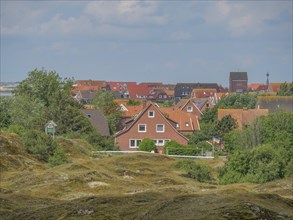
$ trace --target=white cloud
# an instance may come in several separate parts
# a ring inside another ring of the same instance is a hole
[[[97,23],[112,24],[135,25],[153,24],[154,25],[162,25],[166,23],[166,17],[161,15],[157,15],[158,9],[157,2],[151,1],[145,2],[147,1],[93,1],[88,3],[85,9],[85,12],[95,18]]]
[[[266,21],[278,20],[285,11],[290,11],[290,2],[269,2],[267,3],[263,1],[255,2],[257,1],[219,1],[216,3],[210,4],[207,8],[203,16],[205,20],[208,24],[221,25],[225,28],[226,26],[230,32],[234,35],[242,35],[248,33],[260,33],[266,30]],[[292,9],[291,12],[292,15]]]

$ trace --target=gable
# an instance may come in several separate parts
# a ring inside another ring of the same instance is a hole
[[[183,135],[179,133],[176,129],[170,122],[162,113],[152,102],[148,107],[143,110],[133,121],[128,127],[115,135],[115,137],[118,137],[128,132],[134,133],[133,134],[137,137],[141,137],[143,140],[145,133],[142,133],[138,132],[138,126],[141,124],[146,125],[146,130],[148,135],[153,136],[172,136],[177,135],[184,139],[187,141],[189,140]],[[166,133],[162,134],[158,134],[155,132],[156,128],[155,128],[157,124],[164,124]],[[149,112],[151,111],[155,112],[154,113],[154,117],[149,117]]]

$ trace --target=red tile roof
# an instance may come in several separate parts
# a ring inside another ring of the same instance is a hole
[[[138,99],[142,96],[148,97],[147,96],[150,92],[153,89],[144,84],[142,85],[136,85],[130,84],[128,87],[128,89],[129,95],[131,99]]]

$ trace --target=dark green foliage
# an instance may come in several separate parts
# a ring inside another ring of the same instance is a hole
[[[11,111],[11,106],[13,102],[13,98],[11,97],[0,97],[0,128],[5,128],[9,127],[12,122],[11,114],[10,109]]]
[[[51,106],[54,103],[59,102],[58,98],[63,95],[67,92],[67,96],[69,97],[69,93],[73,82],[72,79],[68,79],[62,80],[56,72],[54,71],[47,72],[46,70],[41,70],[35,69],[29,73],[27,78],[20,83],[14,91],[15,96],[25,96],[29,97],[33,100],[39,100],[47,107]]]
[[[53,140],[51,136],[45,134],[45,133],[35,130],[27,130],[23,135],[22,139],[23,141],[24,147],[26,148],[27,152],[36,156],[39,160],[43,161],[48,162],[49,157],[53,154],[57,146],[56,142]]]
[[[277,93],[277,96],[293,96],[293,82],[291,83],[290,83],[284,82],[286,83],[282,83],[280,87],[280,89]]]
[[[65,154],[62,148],[58,147],[57,147],[54,152],[52,156],[49,157],[49,161],[48,161],[50,165],[50,166],[55,167],[53,166],[58,166],[64,164],[68,162],[68,159]]]
[[[225,95],[217,105],[217,107],[223,109],[223,108],[226,109],[232,108],[233,109],[241,109],[245,108],[250,109],[254,109],[256,104],[257,96],[258,95],[254,95],[239,93],[233,93],[235,94],[230,94],[226,96]]]
[[[195,161],[189,160],[184,160],[177,162],[175,165],[176,168],[178,168],[182,169],[186,171],[186,175],[190,178],[194,179],[200,182],[208,182],[212,181],[211,170],[211,169],[209,166],[197,163]]]
[[[129,106],[140,106],[141,105],[141,101],[137,100],[129,99],[127,103],[125,103]]]
[[[219,108],[222,109],[241,109],[245,108],[250,109],[254,109],[256,104],[257,96],[255,95],[243,94],[236,93],[234,94],[230,94],[226,96],[223,97],[212,109],[208,108],[205,110],[204,114],[201,119],[201,122],[208,123],[213,123],[217,121],[217,111]]]
[[[224,150],[229,153],[232,153],[238,150],[239,150],[239,138],[240,132],[236,130],[234,130],[227,133],[225,134],[222,140],[223,140],[225,148]]]
[[[143,139],[140,143],[138,148],[140,151],[155,152],[156,148],[156,146],[153,140],[148,138],[144,138],[146,139]]]
[[[282,159],[280,153],[268,145],[264,145],[253,149],[241,152],[239,151],[229,156],[229,160],[224,168],[220,172],[220,183],[224,184],[231,183],[242,182],[246,182],[263,183],[269,181],[282,178],[284,177],[285,167],[284,161]]]
[[[210,140],[211,138],[212,137],[208,135],[201,130],[197,131],[188,137],[189,138],[189,142],[188,143],[192,145],[196,144],[202,141]]]
[[[293,158],[291,158],[291,159],[288,163],[285,170],[285,176],[289,178],[293,178]]]
[[[201,151],[201,149],[197,148],[198,147],[188,145],[186,146],[180,144],[175,141],[171,141],[165,144],[165,153],[169,155],[190,155],[192,156],[199,155]]]
[[[234,129],[237,128],[237,124],[236,120],[231,117],[231,115],[225,115],[221,120],[216,122],[215,127],[213,128],[215,136],[222,138],[226,133],[228,133]]]

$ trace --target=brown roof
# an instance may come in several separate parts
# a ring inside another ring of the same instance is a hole
[[[237,121],[238,127],[240,129],[242,129],[243,125],[249,125],[258,117],[263,116],[267,116],[269,112],[268,109],[218,109],[218,120],[221,120],[224,116],[228,115],[232,115],[230,116]]]
[[[89,119],[92,124],[102,136],[108,136],[110,135],[108,122],[107,121],[105,117],[102,112],[98,109],[82,109],[82,111]]]
[[[268,89],[268,91],[273,92],[278,92],[280,89],[280,87],[282,83],[270,83]]]

